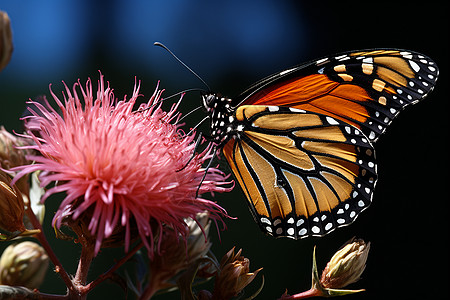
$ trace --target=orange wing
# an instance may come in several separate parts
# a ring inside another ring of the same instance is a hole
[[[243,105],[236,110],[235,116],[244,129],[237,137],[230,139],[223,148],[223,152],[248,201],[249,207],[262,231],[274,236],[284,236],[298,239],[309,236],[323,236],[338,227],[350,224],[362,210],[369,206],[377,177],[374,151],[370,143],[360,130],[350,125],[327,116],[286,107]]]
[[[286,106],[327,115],[352,125],[362,130],[371,141],[376,141],[397,114],[406,106],[417,102],[425,97],[433,88],[438,75],[438,69],[436,65],[430,58],[414,52],[394,50],[376,50],[349,53],[323,59],[273,75],[259,82],[239,96],[237,100],[240,105],[269,105]]]

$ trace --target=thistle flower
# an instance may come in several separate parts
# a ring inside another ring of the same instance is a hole
[[[323,297],[341,296],[344,295],[352,294],[364,291],[364,289],[354,290],[341,289],[359,280],[365,268],[366,263],[370,247],[370,243],[366,243],[361,239],[357,239],[353,238],[338,250],[333,256],[323,271],[321,278],[319,278],[316,261],[315,248],[313,253],[312,286],[310,290],[297,294],[291,296],[286,293],[279,300],[296,299],[301,299],[318,296]]]
[[[234,246],[222,259],[220,265],[220,272],[216,277],[214,288],[211,299],[230,299],[239,295],[244,288],[251,283],[262,268],[259,269],[253,272],[249,272],[250,260],[241,255],[242,249],[240,249],[236,254]]]
[[[212,157],[212,148],[208,147],[201,153],[194,155],[194,135],[187,136],[176,123],[179,117],[175,103],[168,112],[162,110],[161,92],[157,88],[148,102],[140,105],[138,111],[132,111],[139,95],[140,83],[135,85],[133,93],[129,100],[117,101],[109,85],[105,86],[101,73],[95,98],[90,78],[83,89],[80,81],[74,84],[72,91],[65,85],[64,101],[60,101],[50,88],[53,98],[59,108],[61,115],[46,101],[42,104],[32,101],[28,102],[36,109],[30,109],[31,116],[26,117],[28,127],[26,137],[33,140],[35,144],[24,148],[37,150],[41,155],[28,155],[28,160],[35,160],[33,164],[15,168],[14,171],[20,171],[15,180],[28,173],[40,170],[39,178],[42,188],[56,182],[43,196],[42,203],[55,193],[66,192],[65,197],[54,216],[53,223],[58,229],[62,224],[70,224],[70,220],[82,220],[87,231],[95,240],[95,255],[99,251],[104,241],[122,231],[121,241],[127,252],[135,231],[152,254],[155,230],[164,228],[163,223],[185,238],[187,233],[185,218],[194,218],[198,212],[208,211],[213,219],[220,219],[227,214],[224,209],[212,201],[195,196],[204,174],[204,180],[198,191],[198,196],[208,192],[222,192],[231,190],[230,183],[223,172],[215,168],[204,169],[201,165]]]
[[[9,16],[6,12],[0,10],[0,70],[2,70],[10,61],[13,49],[12,38],[12,34]]]
[[[365,268],[366,263],[370,247],[370,243],[366,243],[361,239],[352,239],[347,243],[338,251],[335,253],[323,271],[320,282],[324,288],[335,289],[342,288],[359,280]]]
[[[163,289],[172,288],[177,286],[177,281],[181,273],[190,268],[198,268],[201,264],[201,259],[204,259],[211,246],[208,235],[211,222],[207,212],[197,214],[196,220],[189,218],[185,220],[188,225],[187,232],[185,241],[180,240],[181,234],[175,234],[171,228],[167,228],[163,233],[159,250],[154,255],[150,262],[149,274],[149,280],[146,288],[141,296],[141,299],[148,299],[156,292]]]
[[[0,169],[0,240],[8,240],[17,236],[26,231],[23,221],[25,206],[19,190],[10,184],[11,180],[10,176]]]
[[[43,248],[34,242],[27,241],[16,244],[12,244],[5,249],[0,259],[0,284],[15,286],[24,286],[31,289],[38,288],[44,280],[49,264],[49,259]]]
[[[0,126],[0,167],[4,170],[8,170],[14,167],[21,166],[28,163],[26,156],[30,152],[23,149],[17,149],[26,145],[26,140],[22,138],[15,136],[10,133],[2,126]],[[28,197],[30,187],[28,181],[28,176],[24,176],[19,180],[15,183],[18,188],[22,193],[23,195]]]

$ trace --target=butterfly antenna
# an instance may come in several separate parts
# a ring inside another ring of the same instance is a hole
[[[157,46],[161,47],[167,51],[169,53],[181,64],[190,72],[195,76],[207,87],[208,91],[212,91],[211,90],[208,84],[195,72],[180,59],[167,47],[163,44],[159,42],[154,42],[154,45]]]
[[[177,124],[179,123],[188,116],[198,110],[202,108],[202,106],[200,106],[192,110],[184,115],[179,119],[174,123]]]
[[[211,117],[207,116],[205,117],[195,126],[185,135],[188,136],[194,131],[205,121]]]
[[[166,100],[180,95],[184,94],[188,92],[197,91],[202,92],[206,91],[204,89],[196,88],[191,88],[193,89],[188,89],[178,92],[167,97],[163,97],[163,100]]]

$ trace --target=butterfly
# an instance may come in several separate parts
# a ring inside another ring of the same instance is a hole
[[[234,99],[227,98],[210,92],[202,94],[202,103],[210,120],[210,136],[217,148],[221,150],[246,197],[251,213],[263,232],[276,237],[302,238],[310,236],[323,236],[337,228],[351,224],[359,214],[371,204],[374,190],[377,180],[377,168],[374,145],[400,111],[426,97],[435,85],[438,75],[438,67],[429,57],[412,51],[388,49],[373,49],[343,53],[315,60],[274,74],[255,83]]]

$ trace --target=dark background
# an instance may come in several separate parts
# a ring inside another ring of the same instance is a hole
[[[266,283],[259,299],[276,299],[287,289],[291,294],[310,288],[312,246],[317,245],[319,269],[323,268],[333,253],[351,237],[356,236],[371,242],[371,250],[363,279],[350,287],[367,289],[365,293],[346,297],[350,299],[377,299],[384,297],[411,299],[447,299],[449,242],[448,219],[448,125],[449,99],[448,76],[449,34],[448,9],[443,1],[388,1],[213,1],[53,1],[1,1],[0,8],[8,12],[12,22],[15,50],[10,64],[0,74],[0,122],[9,130],[21,131],[20,117],[26,100],[41,94],[49,95],[48,85],[53,82],[53,89],[59,96],[62,89],[61,79],[71,86],[79,77],[83,83],[89,76],[96,81],[100,69],[113,88],[118,99],[131,94],[135,76],[142,81],[141,93],[150,98],[158,79],[167,96],[184,89],[204,86],[164,51],[153,46],[154,41],[162,41],[199,74],[213,89],[231,97],[258,79],[305,61],[347,50],[382,47],[404,48],[424,53],[434,59],[440,68],[441,73],[435,89],[426,100],[402,113],[376,145],[379,176],[373,203],[351,226],[337,230],[326,237],[301,240],[277,239],[264,236],[253,221],[239,187],[229,194],[219,195],[214,198],[238,220],[227,220],[228,229],[220,233],[221,242],[215,230],[211,231],[214,252],[219,258],[235,245],[243,249],[243,254],[251,259],[251,269],[262,267]],[[51,240],[68,271],[74,273],[80,249],[69,242]],[[111,257],[121,258],[121,250],[106,250],[96,259],[91,278],[104,271],[111,264]],[[105,284],[94,290],[91,298],[126,298],[120,288],[111,284]],[[40,289],[45,292],[64,293],[63,283],[50,271],[47,281]],[[186,113],[200,104],[198,94],[192,93],[185,98],[181,110]],[[46,219],[49,224],[59,199],[48,199]],[[201,113],[187,120],[188,126],[193,126],[202,118]],[[260,276],[248,290],[248,296],[261,282]],[[175,292],[161,299],[176,299],[180,296]],[[47,226],[47,236],[53,237],[52,228]]]

